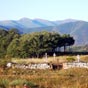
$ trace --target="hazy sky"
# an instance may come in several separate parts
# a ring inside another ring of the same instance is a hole
[[[21,18],[26,17],[31,19],[38,18],[49,20],[60,20],[72,18],[73,19],[77,19],[84,20],[88,21],[88,0],[0,0],[0,20],[17,20]]]

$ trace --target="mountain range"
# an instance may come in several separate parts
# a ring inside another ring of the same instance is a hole
[[[19,20],[10,20],[0,21],[0,29],[3,29],[8,30],[12,28],[15,28],[19,30],[21,34],[22,32],[23,34],[26,33],[37,32],[45,30],[48,31],[52,31],[59,32],[61,34],[69,34],[74,37],[75,41],[75,45],[84,45],[88,44],[88,33],[87,35],[88,31],[88,22],[80,20],[70,19],[63,20],[51,21],[43,19],[35,19],[23,18]]]

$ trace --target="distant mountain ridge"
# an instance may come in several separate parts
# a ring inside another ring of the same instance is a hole
[[[0,21],[0,29],[3,29],[8,30],[12,28],[16,28],[17,29],[22,33],[28,33],[42,31],[44,30],[49,31],[54,31],[58,32],[62,34],[72,34],[70,35],[74,37],[76,41],[75,44],[78,45],[82,45],[86,44],[84,45],[88,44],[88,33],[87,35],[88,31],[88,22],[79,20],[69,19],[63,20],[51,21],[43,19],[35,19],[23,18],[19,20],[14,20]]]

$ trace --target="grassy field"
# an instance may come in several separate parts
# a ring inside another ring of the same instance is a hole
[[[10,87],[13,85],[15,86],[14,88],[24,88],[22,87],[24,83],[29,83],[30,88],[88,88],[88,69],[84,69],[74,68],[73,69],[61,70],[54,70],[56,71],[50,70],[25,70],[15,69],[17,72],[17,74],[13,75],[12,73],[11,75],[11,70],[12,69],[8,70],[8,74],[1,75],[0,78],[0,88],[12,88],[14,87]],[[2,85],[5,86],[7,87],[1,87]]]
[[[4,69],[0,68],[0,88],[24,88],[23,85],[26,84],[30,87],[27,88],[88,88],[88,69],[80,68],[75,68],[64,70],[65,69],[59,70],[34,70],[20,69],[16,69],[8,68]],[[12,59],[12,61],[20,63],[39,63],[44,62],[45,59],[31,59],[31,61],[28,57],[28,59]],[[56,63],[58,60],[58,62],[62,62],[66,61],[66,58],[71,57],[75,58],[76,60],[76,56],[60,56],[53,59],[53,57],[49,57],[47,61],[50,62]],[[88,55],[84,56],[80,56],[81,60],[84,61],[88,61]]]
[[[44,58],[28,58],[24,59],[16,58],[12,58],[12,62],[21,63],[39,63],[50,62],[48,63],[52,62],[56,62],[60,63],[67,62],[67,58],[74,58],[76,61],[77,57],[78,56],[58,56],[54,58],[52,57],[48,57],[46,61],[46,58],[42,57]],[[88,55],[80,55],[80,60],[86,62],[88,62]]]

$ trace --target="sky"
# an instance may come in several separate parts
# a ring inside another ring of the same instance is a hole
[[[38,18],[43,19],[54,21],[57,20],[72,19],[76,19],[81,20],[88,21],[88,0],[0,0],[0,20],[18,20],[25,17],[27,18],[34,19]]]

